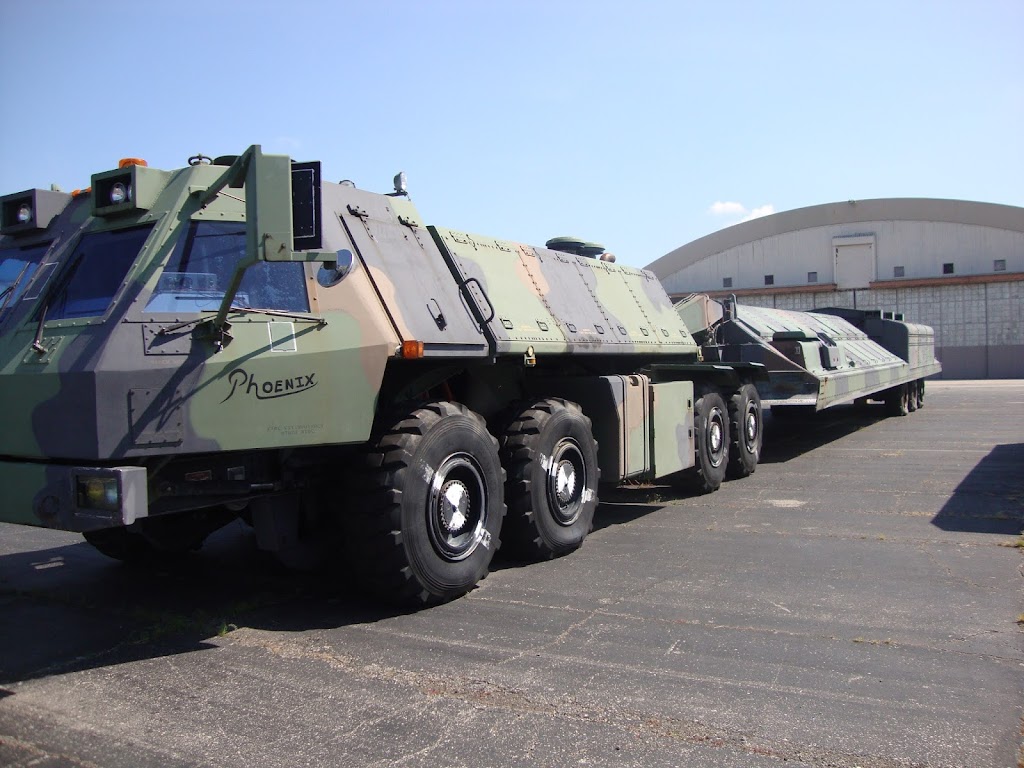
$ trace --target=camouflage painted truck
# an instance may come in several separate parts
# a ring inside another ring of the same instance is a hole
[[[802,312],[737,304],[735,297],[720,302],[706,295],[691,295],[676,303],[677,312],[700,344],[705,359],[726,362],[754,362],[765,365],[769,378],[756,383],[762,403],[770,407],[774,417],[816,411],[846,403],[863,404],[870,400],[881,401],[890,415],[902,416],[924,405],[925,378],[941,371],[941,365],[934,356],[934,330],[929,326],[906,322],[901,314],[880,311],[831,308]]]
[[[240,516],[253,525],[258,544],[287,563],[346,562],[364,585],[391,599],[421,604],[458,597],[484,577],[500,541],[519,558],[547,558],[577,549],[591,529],[600,483],[666,478],[708,492],[729,475],[753,473],[760,451],[760,408],[754,383],[765,374],[760,362],[702,362],[700,349],[652,273],[612,263],[600,248],[562,238],[543,249],[425,225],[402,189],[386,195],[321,181],[318,163],[295,163],[252,147],[237,158],[190,158],[189,166],[164,172],[130,159],[93,177],[91,189],[73,196],[37,189],[2,197],[0,356],[2,521],[82,532],[99,551],[127,562],[196,548],[210,532]]]

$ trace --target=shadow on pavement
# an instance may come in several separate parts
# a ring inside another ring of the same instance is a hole
[[[84,541],[51,548],[0,556],[0,686],[24,680],[216,648],[215,638],[240,626],[275,631],[303,631],[374,622],[406,613],[358,591],[346,576],[290,571],[256,548],[253,531],[238,521],[211,535],[200,551],[149,567],[133,567],[105,557]],[[663,507],[651,502],[665,488],[616,491],[621,502],[601,503],[595,518],[595,530],[628,523]],[[492,565],[492,572],[529,565],[498,556]]]
[[[931,522],[941,530],[1012,535],[1024,533],[1024,443],[996,445],[971,471],[956,488],[950,498]]]
[[[787,462],[803,454],[887,419],[883,405],[869,405],[864,407],[840,406],[816,413],[787,414],[785,419],[767,409],[764,416],[764,441],[760,463],[770,464]]]
[[[235,522],[210,537],[202,549],[168,565],[138,569],[104,557],[86,543],[0,556],[0,684],[217,647],[209,641],[240,626],[267,629],[314,629],[377,621],[404,612],[369,601],[340,578],[333,581],[321,574],[290,571],[256,549],[252,532]]]

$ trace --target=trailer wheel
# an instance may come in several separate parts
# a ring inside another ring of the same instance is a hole
[[[908,412],[911,413],[915,412],[919,408],[918,399],[918,391],[917,382],[913,381],[905,385],[907,392],[907,404]]]
[[[549,559],[579,548],[592,528],[594,514],[598,501],[597,489],[600,475],[597,459],[597,444],[593,437],[591,421],[576,403],[559,399],[544,399],[521,412],[508,428],[502,440],[501,457],[507,472],[506,495],[509,511],[504,530],[505,547],[515,556],[527,559]]]
[[[917,387],[917,406],[919,410],[924,407],[925,393],[925,379],[920,379],[915,382],[915,386]]]
[[[749,383],[743,385],[730,399],[728,408],[732,442],[728,464],[727,475],[732,478],[741,478],[749,476],[756,470],[762,445],[762,409],[759,395],[755,386]]]
[[[708,493],[716,491],[724,480],[729,461],[729,445],[730,441],[729,418],[725,403],[721,395],[716,392],[706,392],[694,402],[695,466],[671,476],[667,479],[673,485],[700,493]]]
[[[500,543],[499,536],[505,509],[503,494],[504,473],[498,457],[497,444],[479,415],[456,403],[435,402],[416,409],[376,437],[357,470],[363,477],[367,492],[345,520],[346,548],[359,580],[371,591],[393,602],[416,606],[448,601],[465,593],[487,575],[489,564]]]
[[[900,385],[886,390],[884,400],[886,413],[890,416],[905,416],[909,413],[908,404],[907,385]]]

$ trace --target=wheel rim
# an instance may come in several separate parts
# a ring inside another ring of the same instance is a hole
[[[450,455],[439,467],[432,477],[427,516],[431,543],[440,556],[450,561],[460,561],[470,556],[478,546],[486,530],[487,514],[487,497],[482,472],[472,457],[463,453]]]
[[[587,486],[587,474],[586,465],[579,445],[570,438],[564,438],[556,446],[551,455],[547,470],[547,494],[551,511],[556,522],[563,526],[570,526],[578,520],[582,512],[584,496]]]
[[[725,419],[722,410],[716,407],[712,409],[708,416],[707,444],[708,444],[710,464],[715,467],[720,466],[724,458],[725,450]]]
[[[753,402],[749,402],[747,406],[744,422],[744,437],[746,446],[749,452],[753,452],[757,442],[759,427],[757,413],[757,408]]]

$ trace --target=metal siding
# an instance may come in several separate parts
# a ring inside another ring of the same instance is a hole
[[[733,289],[764,288],[764,274],[774,274],[776,286],[805,285],[808,271],[818,271],[818,283],[834,282],[832,238],[874,234],[876,241],[877,279],[893,279],[893,266],[904,266],[906,279],[941,276],[943,263],[954,262],[956,275],[992,274],[994,259],[1005,259],[1007,272],[1024,271],[1024,232],[951,222],[931,221],[889,221],[880,220],[811,228],[765,237],[721,251],[675,273],[664,280],[668,290],[675,293],[722,290],[722,277],[733,277]]]

